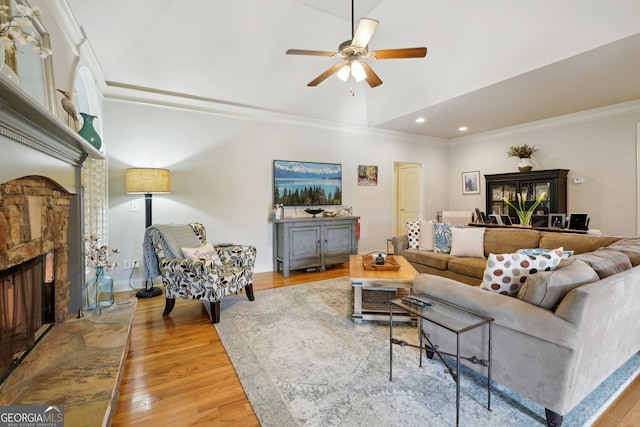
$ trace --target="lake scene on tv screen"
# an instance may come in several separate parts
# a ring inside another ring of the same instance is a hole
[[[342,205],[342,165],[340,164],[275,160],[274,165],[274,204],[282,204],[286,206],[306,206],[329,205]]]

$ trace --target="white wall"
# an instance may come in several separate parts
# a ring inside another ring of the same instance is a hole
[[[343,204],[352,206],[355,214],[361,217],[360,253],[386,248],[386,239],[392,236],[392,181],[394,160],[424,163],[424,213],[430,217],[449,203],[442,182],[448,160],[447,142],[363,128],[343,127],[316,122],[298,121],[276,115],[262,118],[256,116],[264,113],[246,111],[232,114],[171,107],[111,98],[105,99],[104,141],[109,150],[110,247],[120,248],[119,260],[143,257],[141,247],[144,230],[144,199],[142,195],[127,195],[124,186],[124,170],[129,167],[165,167],[171,170],[171,194],[153,196],[153,223],[182,223],[197,221],[205,224],[209,242],[236,242],[256,245],[258,252],[256,272],[272,271],[272,226],[269,220],[272,211],[273,159],[342,163],[343,169]],[[378,186],[357,186],[357,168],[361,164],[379,166]],[[111,273],[119,289],[125,288],[131,270],[122,270],[122,264]],[[133,273],[134,288],[140,286],[142,268]],[[131,201],[138,201],[139,212],[130,212]]]
[[[449,179],[450,209],[471,209],[478,207],[485,211],[485,183],[483,175],[517,171],[517,158],[507,158],[506,152],[511,145],[531,144],[541,149],[533,158],[535,169],[569,169],[568,198],[568,211],[588,213],[591,218],[590,227],[612,235],[636,235],[636,157],[636,123],[640,122],[640,104],[638,101],[561,117],[475,136],[460,138],[452,141],[448,175]],[[462,195],[461,172],[480,169],[481,175],[481,195]],[[584,177],[584,184],[572,183],[574,177]]]

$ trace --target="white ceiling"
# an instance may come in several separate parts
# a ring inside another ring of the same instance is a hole
[[[353,85],[355,96],[350,96],[351,85],[332,77],[313,88],[306,84],[337,61],[333,58],[285,55],[288,48],[335,51],[351,34],[351,2],[347,0],[255,0],[233,1],[211,0],[66,0],[87,35],[109,84],[128,85],[177,93],[266,110],[343,123],[354,124],[446,138],[460,136],[458,126],[468,125],[470,134],[640,98],[640,0],[539,0],[527,2],[508,0],[355,0],[355,20],[365,16],[381,22],[370,43],[370,50],[424,46],[428,48],[427,58],[368,62],[385,83],[372,90],[364,82]],[[425,117],[426,122],[418,126],[414,121],[417,116]]]

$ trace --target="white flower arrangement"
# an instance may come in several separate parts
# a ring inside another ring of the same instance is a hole
[[[86,236],[82,239],[89,242],[90,250],[85,250],[84,255],[87,256],[87,265],[96,268],[102,268],[106,270],[114,269],[118,266],[118,262],[113,262],[109,260],[109,252],[107,244],[100,246],[98,243],[98,236],[95,234],[91,234],[90,236]],[[119,249],[113,249],[111,253],[119,253]]]
[[[16,43],[23,46],[31,44],[34,50],[43,60],[53,52],[49,49],[41,46],[40,42],[35,33],[28,30],[33,28],[33,19],[40,18],[40,9],[27,7],[23,5],[16,5],[13,13],[8,5],[0,7],[0,17],[4,22],[0,26],[0,43],[4,50],[13,53],[16,49]]]

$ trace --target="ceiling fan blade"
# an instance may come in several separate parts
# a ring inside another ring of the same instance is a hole
[[[381,79],[379,77],[368,64],[363,61],[360,61],[366,74],[366,75],[365,79],[371,88],[377,87],[383,83]]]
[[[351,45],[355,46],[359,48],[366,48],[371,38],[376,30],[379,23],[378,21],[366,18],[362,18],[359,23],[352,40]]]
[[[322,56],[326,56],[331,57],[337,54],[334,52],[322,51],[308,50],[294,49],[290,49],[286,51],[286,54],[301,55]]]
[[[325,71],[313,80],[306,85],[311,87],[316,86],[330,76],[340,70],[344,65],[343,63],[339,63],[334,65]]]
[[[417,58],[425,57],[427,53],[427,47],[416,47],[418,48],[413,48],[391,49],[374,51],[368,53],[367,58],[372,59],[379,59],[377,60],[390,59]]]

